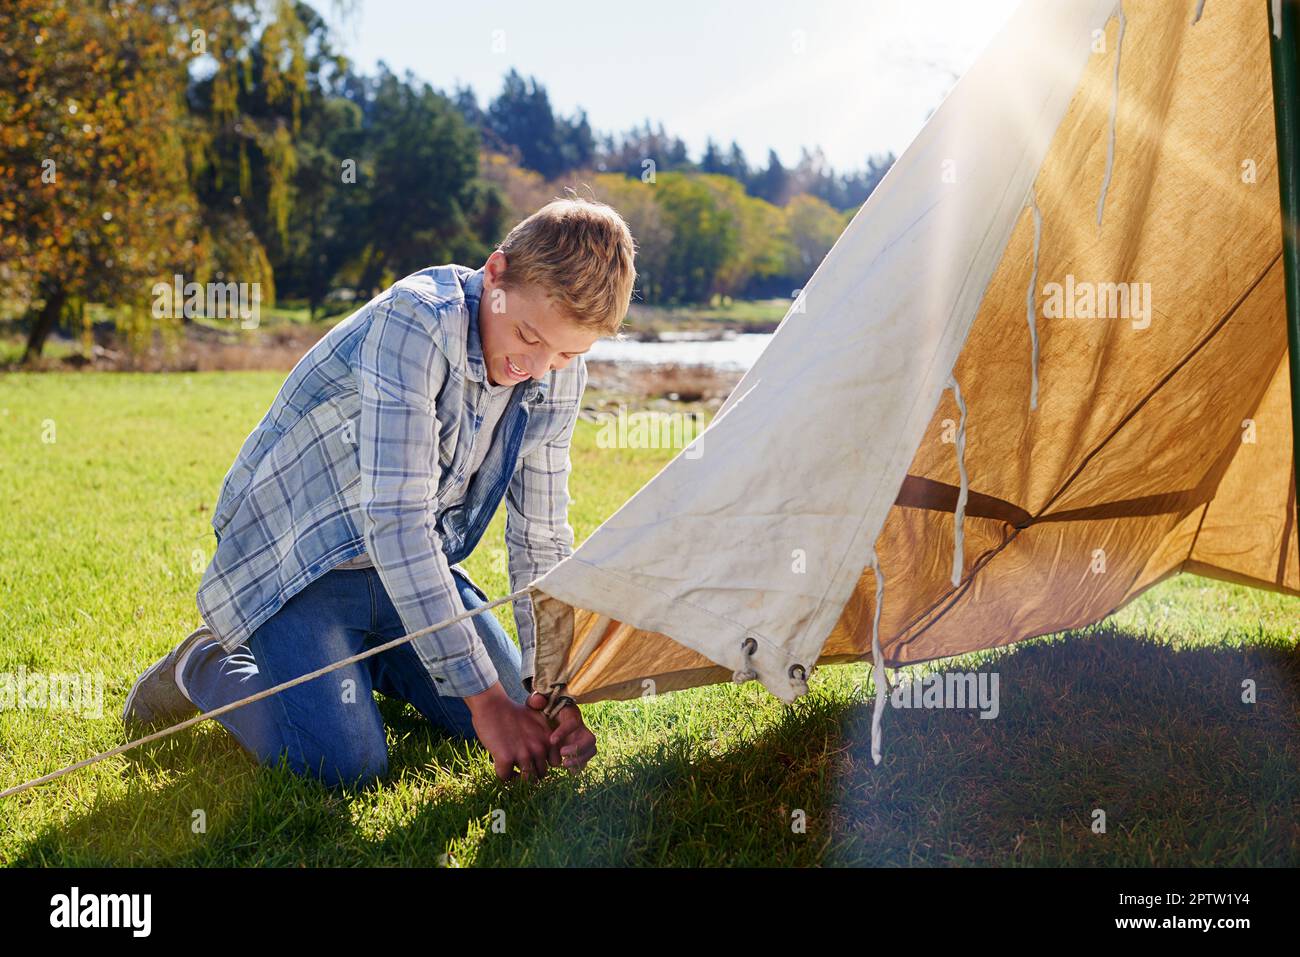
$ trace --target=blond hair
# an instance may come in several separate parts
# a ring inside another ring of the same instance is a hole
[[[624,218],[608,204],[577,197],[554,199],[515,226],[498,247],[507,259],[501,285],[508,290],[528,286],[540,289],[576,324],[610,337],[616,335],[627,313],[636,276],[634,261],[636,245]]]

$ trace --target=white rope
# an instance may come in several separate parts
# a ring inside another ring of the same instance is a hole
[[[1033,253],[1033,269],[1026,297],[1027,319],[1031,340],[1031,382],[1030,411],[1036,410],[1038,402],[1039,380],[1039,362],[1040,350],[1037,326],[1037,291],[1042,223],[1042,216],[1036,202],[1036,193],[1031,189],[1031,204],[1034,226]]]
[[[954,549],[952,574],[951,579],[953,586],[959,586],[964,566],[964,518],[969,492],[969,481],[965,463],[967,410],[957,379],[953,375],[949,380],[949,384],[960,412],[960,418],[956,438],[956,454],[959,472],[959,492],[954,517]]]
[[[1112,102],[1110,116],[1110,131],[1106,167],[1097,206],[1097,225],[1101,227],[1105,201],[1112,175],[1116,142],[1117,113],[1120,89],[1120,65],[1122,50],[1122,45],[1126,27],[1126,19],[1122,1],[1117,5],[1119,22],[1116,49]]]
[[[390,641],[252,695],[190,718],[177,724],[92,756],[51,773],[25,782],[0,792],[0,800],[56,779],[71,772],[125,752],[141,745],[173,734],[197,724],[304,683],[353,663],[372,657],[410,641],[486,611],[496,606],[528,594],[534,588],[531,584],[522,589],[472,610],[466,610],[444,621]]]
[[[885,671],[879,637],[885,583],[874,548],[871,557],[871,566],[876,582],[876,590],[872,632],[873,677],[876,691],[871,730],[871,747],[873,763],[878,766],[882,759],[882,717],[888,693]]]

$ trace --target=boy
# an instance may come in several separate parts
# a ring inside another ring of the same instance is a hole
[[[296,364],[264,418],[246,440],[225,479],[212,520],[218,546],[197,593],[204,624],[136,680],[122,716],[130,728],[141,728],[216,708],[488,602],[461,567],[504,497],[511,591],[520,589],[572,552],[573,532],[567,521],[569,446],[587,376],[583,355],[598,337],[615,335],[628,310],[634,278],[634,242],[624,220],[606,204],[574,198],[553,201],[516,226],[478,271],[454,264],[427,268],[401,280],[330,331]],[[485,745],[500,778],[540,778],[554,765],[580,771],[595,753],[595,740],[574,704],[558,712],[553,730],[531,685],[535,622],[529,596],[513,602],[522,653],[489,611],[230,712],[216,719],[264,765],[286,758],[290,767],[334,785],[371,780],[387,772],[386,736],[372,690],[410,702],[433,724]]]

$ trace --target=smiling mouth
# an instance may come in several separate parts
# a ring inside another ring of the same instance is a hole
[[[520,380],[528,377],[528,373],[514,365],[510,359],[506,356],[505,363],[508,376],[513,379]]]

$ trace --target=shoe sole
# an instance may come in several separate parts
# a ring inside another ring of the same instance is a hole
[[[137,698],[140,689],[146,686],[161,670],[169,667],[173,668],[172,683],[187,701],[183,685],[177,676],[177,672],[200,642],[208,637],[213,637],[212,633],[206,625],[202,625],[193,632],[174,649],[147,669],[137,678],[129,692],[124,707],[122,718],[125,727],[147,728],[156,725],[160,720],[159,716],[151,712],[142,714]],[[191,703],[191,706],[196,713],[199,709]]]

